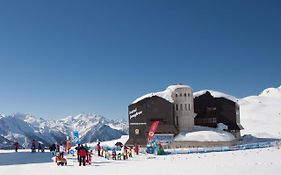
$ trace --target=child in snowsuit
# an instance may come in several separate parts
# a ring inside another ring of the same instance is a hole
[[[112,151],[112,159],[115,160],[116,160],[116,150],[114,148]]]
[[[134,146],[134,151],[136,154],[137,156],[139,153],[139,146],[137,145]]]
[[[117,158],[119,160],[121,160],[122,155],[120,154],[122,153],[118,153]]]
[[[91,149],[88,154],[88,158],[87,162],[90,166],[91,165],[93,152],[92,151]]]

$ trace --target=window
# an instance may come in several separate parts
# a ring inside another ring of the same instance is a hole
[[[178,116],[176,116],[176,124],[178,127],[179,123]]]
[[[139,135],[139,129],[137,129],[139,128],[135,129],[135,135]]]
[[[214,107],[207,107],[207,116],[210,117],[216,117],[216,108]]]
[[[178,97],[178,94],[176,92],[175,96]]]
[[[182,97],[182,93],[180,93],[180,97]]]
[[[185,98],[187,96],[185,92],[184,94]]]
[[[190,97],[190,93],[188,93],[188,97]]]
[[[178,104],[176,104],[176,111],[178,111]]]
[[[180,110],[183,111],[183,104],[180,104]]]
[[[185,104],[185,109],[187,112],[187,104]]]
[[[189,103],[188,106],[189,111],[191,111],[191,105]]]

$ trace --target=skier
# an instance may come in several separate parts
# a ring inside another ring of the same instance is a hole
[[[18,152],[19,146],[18,140],[17,142],[16,140],[15,147],[15,152]]]

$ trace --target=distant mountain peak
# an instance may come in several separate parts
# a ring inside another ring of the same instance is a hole
[[[118,120],[109,120],[102,116],[98,115],[82,113],[75,116],[68,116],[62,119],[56,120],[46,120],[29,114],[17,113],[16,114],[8,115],[7,116],[3,115],[0,116],[0,136],[6,139],[10,140],[10,142],[4,142],[8,144],[13,143],[17,138],[22,145],[26,136],[30,140],[34,139],[42,142],[47,145],[54,143],[59,143],[65,141],[67,135],[72,139],[72,134],[74,130],[79,131],[81,142],[97,141],[95,140],[90,140],[98,138],[102,140],[115,139],[120,136],[128,133],[128,122],[121,122]],[[103,132],[99,132],[100,128],[103,128]],[[4,146],[2,144],[2,147],[8,147],[8,145]],[[109,135],[100,135],[105,133]],[[10,145],[11,149],[14,145]]]
[[[272,88],[268,88],[266,89],[261,92],[259,96],[270,97],[281,97],[281,86],[277,88],[271,87]]]

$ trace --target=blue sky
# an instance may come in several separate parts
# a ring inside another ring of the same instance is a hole
[[[28,113],[45,118],[61,118],[67,115],[75,115],[82,112],[99,114],[111,118],[127,118],[127,105],[138,97],[149,92],[163,90],[170,84],[182,83],[192,86],[193,90],[211,89],[220,91],[239,97],[259,94],[264,88],[281,86],[281,1],[260,1],[256,0],[238,1],[203,1],[157,0],[141,1],[124,0],[78,1],[64,0],[32,1],[0,1],[0,114],[10,114],[16,112]]]

